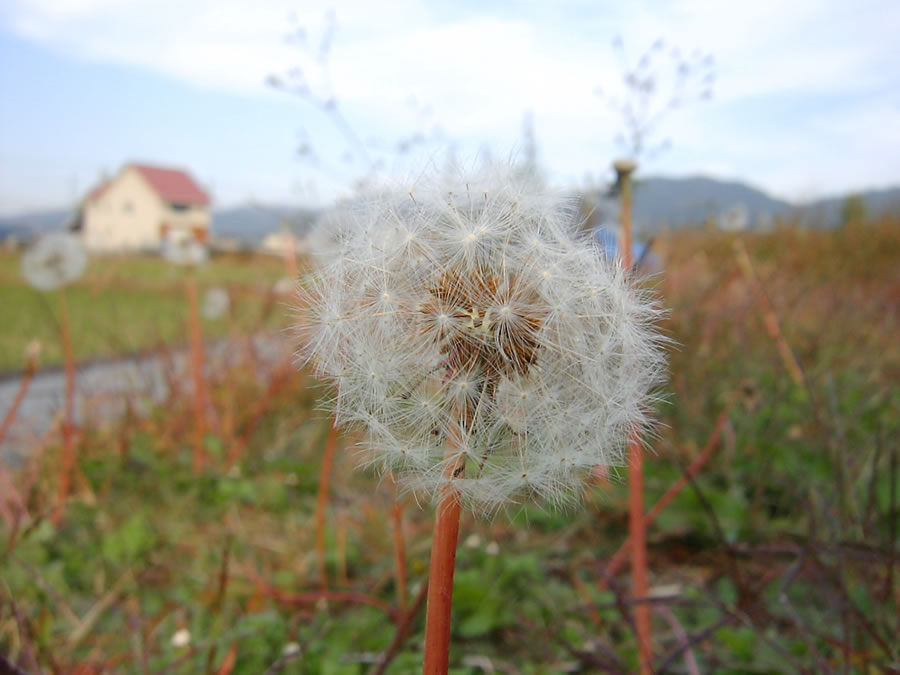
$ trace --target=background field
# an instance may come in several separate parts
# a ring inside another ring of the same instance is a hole
[[[188,269],[170,264],[156,256],[110,256],[93,259],[84,277],[66,291],[72,321],[73,347],[78,361],[140,351],[186,341],[187,309],[185,285]],[[231,313],[205,323],[209,336],[222,336],[233,330],[246,331],[262,327],[275,328],[285,325],[282,299],[273,295],[273,285],[286,274],[284,264],[278,257],[255,255],[217,257],[195,271],[201,302],[205,291],[216,286],[227,290],[231,299]],[[21,274],[19,255],[4,251],[0,256],[0,305],[5,319],[0,338],[0,373],[22,368],[24,349],[31,340],[39,340],[42,346],[42,362],[48,365],[60,365],[62,360],[58,321],[59,303],[56,294],[37,291],[28,286]]]
[[[900,593],[897,536],[898,436],[900,421],[900,222],[885,220],[833,232],[782,228],[772,233],[732,235],[689,230],[656,240],[666,270],[653,283],[670,311],[663,328],[676,342],[670,353],[669,402],[659,407],[660,431],[645,462],[648,508],[682,477],[691,463],[708,456],[649,529],[655,669],[665,673],[897,672]],[[309,373],[294,371],[288,360],[263,379],[250,357],[226,369],[210,371],[211,423],[204,442],[211,461],[200,476],[191,471],[191,404],[188,390],[177,391],[147,418],[130,413],[116,424],[79,429],[80,468],[64,518],[58,526],[51,522],[60,454],[58,431],[50,433],[16,485],[21,504],[8,497],[0,533],[0,649],[34,672],[255,673],[363,673],[389,655],[391,673],[417,672],[424,622],[418,607],[427,573],[432,513],[409,495],[398,498],[389,478],[357,471],[353,436],[338,436],[331,485],[320,484],[330,421],[315,405],[322,394]],[[454,673],[634,672],[637,661],[626,566],[608,579],[604,571],[628,534],[624,469],[588,489],[580,506],[561,513],[531,505],[515,508],[491,521],[463,518],[455,590],[451,656]],[[70,292],[74,343],[80,358],[186,342],[182,271],[153,260],[92,260],[89,275]],[[285,272],[278,258],[219,259],[199,271],[201,284],[226,283],[238,299],[234,320],[204,324],[209,336],[289,325],[288,307],[264,308],[267,290]],[[40,338],[50,363],[59,361],[52,298],[22,287],[14,257],[0,258],[0,306],[5,314],[0,369],[15,368],[27,340]],[[324,541],[317,541],[316,504],[325,505]],[[751,274],[738,263],[737,240],[750,252]]]

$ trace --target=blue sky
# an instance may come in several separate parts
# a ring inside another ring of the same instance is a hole
[[[384,151],[380,179],[401,182],[452,152],[467,162],[487,153],[501,158],[521,152],[523,119],[530,112],[542,165],[551,184],[570,186],[607,178],[611,160],[621,152],[613,142],[622,120],[595,92],[596,88],[620,97],[620,68],[610,41],[620,34],[632,61],[659,37],[669,46],[713,54],[716,80],[713,100],[690,103],[664,117],[656,140],[671,139],[671,149],[640,164],[647,173],[712,175],[749,181],[778,196],[798,201],[851,190],[900,184],[900,4],[890,0],[851,3],[759,0],[742,4],[681,0],[647,3],[445,3],[399,0],[388,11],[375,3],[206,0],[5,0],[0,10],[0,214],[70,205],[101,178],[133,160],[187,168],[211,191],[220,207],[249,202],[324,203],[349,191],[363,169],[358,161],[346,164],[347,142],[326,114],[308,101],[267,88],[265,78],[301,64],[318,98],[333,94],[345,119],[360,137],[386,147],[419,130],[432,140],[410,156]],[[325,74],[313,57],[282,39],[292,26],[304,26],[312,45],[324,34],[329,9],[338,20]],[[300,145],[312,147],[321,161],[317,166],[297,156]],[[668,61],[657,68],[664,93]]]

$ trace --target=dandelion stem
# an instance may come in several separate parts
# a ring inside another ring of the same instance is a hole
[[[684,471],[681,477],[671,485],[663,495],[644,516],[644,526],[649,527],[660,513],[702,469],[711,457],[718,444],[723,429],[728,420],[728,416],[735,399],[733,394],[717,420],[705,447],[689,465]],[[631,541],[629,537],[610,559],[604,570],[604,578],[598,586],[601,591],[607,587],[607,580],[616,574],[631,552]]]
[[[20,382],[18,391],[0,426],[0,444],[11,426],[16,416],[18,409],[25,397],[31,381],[37,370],[37,358],[30,357],[27,362],[23,377]]]
[[[442,489],[440,501],[437,508],[432,547],[426,615],[426,630],[423,675],[444,675],[448,672],[453,582],[461,505],[459,492],[448,482]],[[464,470],[464,463],[449,463],[447,476],[459,477]]]
[[[199,314],[196,280],[192,269],[187,276],[187,292],[189,304],[189,327],[191,343],[191,366],[194,385],[193,405],[194,411],[194,433],[193,466],[194,473],[202,471],[205,462],[204,441],[206,429],[205,418],[206,390],[204,376],[204,349]]]
[[[629,526],[632,551],[632,592],[635,599],[646,598],[648,588],[647,573],[646,528],[644,512],[643,448],[636,436],[632,435],[629,445]],[[631,255],[632,242],[631,235],[631,175],[637,166],[631,161],[621,161],[614,164],[619,179],[622,203],[621,212],[622,238],[621,245],[621,257],[626,276],[630,276],[632,264]],[[640,670],[643,675],[652,673],[652,642],[650,616],[650,606],[645,603],[637,603],[634,610],[640,656]]]
[[[65,382],[64,415],[62,430],[63,436],[63,461],[57,503],[53,518],[54,523],[58,524],[61,518],[65,501],[68,495],[72,472],[76,461],[73,420],[74,414],[74,388],[75,366],[71,338],[68,310],[64,289],[60,287],[59,292],[60,314],[60,326],[64,359]]]

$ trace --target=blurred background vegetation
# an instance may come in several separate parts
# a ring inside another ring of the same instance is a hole
[[[654,245],[666,271],[650,282],[671,310],[664,327],[672,339],[669,402],[659,406],[660,432],[645,463],[648,508],[706,451],[707,459],[649,528],[655,666],[659,672],[891,672],[897,662],[897,438],[900,415],[898,316],[900,221],[885,219],[827,232],[782,225],[765,234],[688,230],[660,237]],[[83,420],[77,431],[78,467],[62,521],[53,523],[61,447],[58,424],[45,432],[19,474],[5,488],[0,539],[0,650],[27,672],[368,672],[390,653],[390,672],[416,672],[423,632],[420,601],[427,575],[431,514],[408,496],[396,515],[391,480],[355,470],[354,437],[338,436],[320,546],[316,544],[321,462],[329,437],[329,418],[315,408],[322,393],[308,373],[293,371],[289,348],[263,370],[252,351],[208,371],[210,425],[203,440],[209,463],[201,474],[192,471],[190,388],[175,388],[145,416],[131,408],[115,420]],[[626,574],[605,575],[606,566],[627,535],[627,489],[615,473],[587,490],[581,507],[560,513],[525,504],[488,522],[467,517],[463,521],[456,581],[452,656],[455,673],[632,672],[637,658]],[[85,356],[116,353],[123,346],[174,351],[185,341],[181,271],[149,260],[124,268],[113,258],[92,263],[90,274],[70,288],[73,340]],[[290,303],[279,302],[263,317],[258,300],[285,271],[277,258],[224,258],[197,270],[200,284],[224,281],[247,296],[246,312],[238,301],[233,324],[204,323],[205,335],[246,335],[291,325]],[[171,333],[141,331],[127,313],[137,293],[155,294],[153,308],[168,314]],[[53,313],[13,275],[6,257],[2,292],[43,317]],[[8,365],[33,335],[42,335],[52,357],[53,323],[4,336]],[[780,333],[801,370],[796,380],[776,342]],[[752,269],[741,267],[737,241],[749,253]]]

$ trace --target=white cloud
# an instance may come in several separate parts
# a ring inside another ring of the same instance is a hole
[[[472,8],[450,11],[423,0],[402,0],[389,6],[357,0],[318,3],[275,0],[250,4],[236,0],[9,0],[0,11],[0,22],[19,35],[79,59],[141,67],[197,86],[256,96],[266,95],[265,77],[298,63],[299,53],[282,41],[290,14],[316,38],[325,12],[333,6],[339,25],[329,65],[334,90],[345,109],[363,114],[362,132],[392,135],[411,116],[404,103],[411,94],[436,110],[435,118],[451,137],[471,143],[515,144],[525,109],[533,109],[544,156],[557,176],[579,175],[607,160],[596,156],[596,147],[609,149],[617,119],[592,92],[597,84],[607,88],[620,77],[609,39],[618,32],[634,52],[658,38],[716,55],[715,102],[672,117],[667,128],[680,151],[672,154],[690,170],[719,165],[759,175],[760,154],[793,145],[796,150],[862,155],[879,148],[876,142],[861,143],[857,134],[874,139],[880,124],[882,149],[900,156],[897,100],[883,100],[878,109],[868,109],[865,96],[898,86],[900,4],[867,0],[839,7],[814,0],[759,0],[742,4],[687,0],[601,9],[576,2],[524,5],[518,12]],[[831,97],[859,101],[859,110],[829,112],[802,128],[785,128],[779,114],[758,122],[753,139],[723,119],[748,102],[800,100],[806,97]],[[811,171],[801,179],[831,185],[849,178],[833,161],[807,168],[806,157],[796,156],[768,175],[781,175],[782,189],[792,189],[788,175]],[[895,168],[890,162],[878,161],[859,180],[875,180],[875,172]]]

